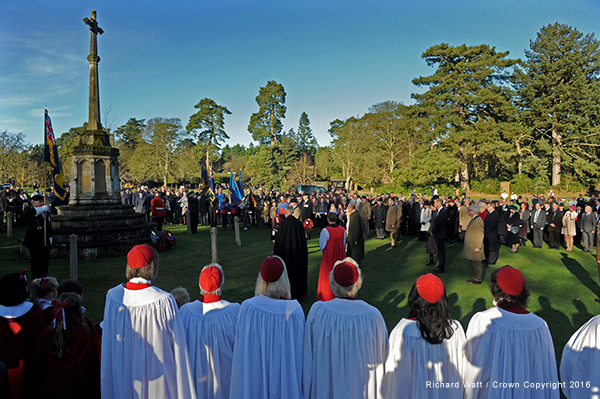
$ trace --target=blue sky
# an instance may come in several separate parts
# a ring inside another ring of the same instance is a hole
[[[427,48],[443,42],[453,45],[486,43],[501,51],[510,51],[510,58],[524,58],[524,51],[542,26],[558,21],[575,27],[585,34],[600,31],[600,0],[392,1],[188,1],[44,1],[38,0],[18,1],[0,0],[0,129],[25,133],[28,143],[41,143],[43,135],[43,108],[47,105],[57,136],[87,121],[89,30],[81,20],[97,10],[99,24],[106,32],[98,38],[101,107],[103,115],[111,106],[109,121],[115,129],[129,118],[148,119],[155,117],[180,118],[184,128],[200,99],[208,97],[231,110],[224,127],[232,139],[227,142],[249,144],[252,140],[247,128],[250,115],[258,109],[254,98],[269,79],[282,83],[287,93],[285,129],[296,128],[300,114],[307,111],[315,135],[320,145],[329,144],[328,130],[330,121],[364,114],[371,105],[388,99],[412,104],[410,95],[418,89],[410,82],[413,78],[434,73],[420,57]]]

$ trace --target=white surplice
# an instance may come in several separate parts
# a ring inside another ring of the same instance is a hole
[[[496,307],[477,313],[471,318],[467,331],[467,342],[465,348],[466,359],[473,365],[465,378],[465,398],[531,398],[558,399],[561,395],[557,385],[538,389],[529,388],[528,384],[544,383],[559,384],[553,341],[548,326],[543,319],[533,313],[517,314]]]
[[[265,399],[270,398],[293,399],[302,399],[302,369],[303,341],[305,320],[303,311],[297,300],[274,299],[264,296],[256,296],[243,302],[237,319],[231,380],[230,398],[241,399]]]
[[[561,360],[560,368],[561,382],[565,383],[562,389],[566,397],[570,399],[581,398],[592,398],[600,395],[600,316],[595,316],[574,333],[564,348]]]
[[[101,366],[101,380],[102,398],[106,399],[179,398],[196,398],[195,390],[190,370],[184,331],[177,305],[172,295],[156,287],[150,287],[139,290],[130,290],[119,284],[107,293],[103,324]]]
[[[240,305],[221,300],[213,303],[204,303],[200,301],[196,301],[183,305],[180,310],[186,335],[191,371],[196,389],[196,394],[200,398],[228,399],[231,377],[231,371],[235,333],[235,327]]]
[[[306,321],[304,348],[304,393],[306,398],[338,399],[355,398],[382,398],[383,389],[382,385],[388,336],[385,322],[379,310],[363,301],[336,298],[325,302],[318,301],[313,304]]]
[[[431,344],[422,337],[416,320],[401,319],[390,334],[387,359],[385,363],[385,397],[390,399],[401,398],[435,398],[462,399],[464,391],[463,381],[462,377],[465,369],[464,346],[466,340],[463,328],[457,321],[452,320],[453,335],[439,344]]]

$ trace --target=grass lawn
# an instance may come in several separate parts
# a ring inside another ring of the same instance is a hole
[[[600,304],[594,301],[600,294],[595,258],[576,247],[571,254],[564,250],[534,249],[530,245],[515,254],[509,252],[509,247],[501,247],[497,266],[509,265],[519,268],[526,278],[531,294],[528,309],[545,319],[551,330],[558,358],[572,333],[600,310]],[[362,266],[364,283],[358,297],[377,307],[382,313],[390,331],[401,318],[408,315],[407,295],[416,277],[430,271],[431,267],[423,266],[429,261],[423,243],[412,237],[403,237],[395,249],[390,249],[389,240],[371,238],[366,241],[366,257]],[[253,226],[249,231],[241,231],[242,247],[236,247],[233,229],[218,231],[219,259],[225,271],[224,299],[239,303],[252,296],[260,264],[265,257],[272,254],[269,230],[260,230]],[[197,235],[187,235],[185,226],[167,226],[177,237],[177,246],[160,254],[160,272],[153,284],[168,291],[178,286],[187,287],[193,300],[199,296],[198,279],[200,269],[211,260],[209,228],[201,226]],[[469,262],[462,259],[462,243],[446,246],[447,260],[446,273],[440,276],[445,283],[453,318],[458,319],[466,329],[472,314],[492,306],[492,299],[487,285],[473,286],[464,281],[472,277]],[[95,323],[102,319],[104,295],[108,289],[125,281],[125,257],[110,259],[93,259],[79,260],[79,277],[84,287],[84,303],[89,318]],[[3,234],[0,238],[0,276],[29,267],[29,260],[20,258],[16,239],[24,236],[25,228],[16,228],[15,238],[9,239]],[[316,299],[318,272],[321,256],[318,246],[318,229],[314,229],[309,245],[308,297],[301,301],[305,314]],[[61,280],[69,278],[69,260],[52,260],[50,264],[50,274]],[[487,268],[485,275],[487,280],[491,271]]]

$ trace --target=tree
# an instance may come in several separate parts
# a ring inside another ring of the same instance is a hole
[[[128,119],[128,120],[124,125],[120,126],[115,130],[115,134],[117,138],[127,149],[131,150],[135,150],[135,146],[142,134],[146,124],[144,123],[145,119],[138,120],[133,117]]]
[[[584,35],[576,29],[564,24],[556,23],[542,27],[535,40],[530,41],[530,49],[525,51],[526,59],[516,71],[514,78],[518,93],[518,102],[525,125],[531,130],[534,140],[544,143],[540,148],[551,161],[551,185],[561,184],[561,175],[565,170],[570,172],[589,184],[600,175],[597,166],[600,144],[599,124],[600,112],[600,56],[599,43],[592,34]]]
[[[315,158],[315,162],[316,176],[324,180],[331,177],[332,170],[333,168],[331,156],[331,149],[328,147],[319,147],[316,152]]]
[[[306,153],[313,157],[314,157],[318,144],[313,134],[309,118],[306,112],[302,112],[298,124],[298,129],[295,133],[292,128],[290,131],[290,135],[296,144],[300,153]]]
[[[261,184],[268,188],[278,188],[282,186],[285,174],[282,167],[278,164],[277,159],[278,159],[276,147],[272,146],[261,145],[259,149],[254,155],[250,156],[245,166],[245,176],[250,177],[251,184],[257,186]]]
[[[413,83],[419,87],[427,87],[427,92],[411,95],[417,102],[422,123],[430,135],[431,149],[435,146],[446,147],[445,151],[438,151],[439,155],[448,156],[436,162],[453,163],[457,166],[456,178],[460,183],[463,190],[468,191],[470,187],[469,171],[477,161],[498,152],[496,144],[501,142],[501,122],[508,122],[515,113],[508,84],[512,67],[519,61],[506,58],[509,52],[496,52],[495,48],[484,44],[473,46],[464,45],[456,47],[443,43],[426,50],[422,55],[429,66],[438,66],[434,75],[412,79]]]
[[[225,115],[231,115],[231,112],[224,106],[219,105],[213,100],[208,98],[204,98],[194,107],[199,110],[194,114],[190,116],[189,122],[186,128],[187,132],[192,134],[197,138],[198,144],[205,148],[206,156],[206,169],[210,170],[210,154],[215,153],[223,142],[229,138],[224,129],[225,119]]]
[[[248,130],[251,133],[254,140],[262,144],[268,144],[273,145],[277,144],[278,139],[281,134],[282,126],[281,118],[285,118],[286,107],[285,106],[286,94],[282,85],[274,81],[268,81],[266,86],[260,88],[256,101],[259,107],[259,111],[251,115]]]
[[[295,162],[289,170],[287,175],[288,179],[287,180],[295,184],[306,184],[310,183],[313,178],[315,174],[315,167],[311,159],[307,153],[303,153],[299,159]]]
[[[16,179],[15,169],[15,165],[18,161],[20,154],[26,147],[23,133],[12,133],[5,130],[0,130],[0,178],[2,181],[6,181],[10,179]]]
[[[186,162],[188,158],[178,158],[176,154],[183,135],[181,120],[178,118],[154,118],[149,120],[146,127],[143,132],[142,136],[138,141],[136,149],[128,161],[129,170],[132,176],[139,181],[155,180],[162,179],[166,187],[169,178],[174,178],[178,177],[178,168],[175,168],[175,162]]]

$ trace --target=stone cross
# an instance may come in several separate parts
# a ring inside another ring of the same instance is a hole
[[[98,25],[96,18],[96,11],[92,10],[91,19],[85,18],[83,20],[86,25],[88,25],[91,32],[90,49],[90,53],[87,58],[90,66],[89,85],[89,115],[87,129],[90,130],[101,130],[100,109],[98,70],[98,62],[101,60],[97,53],[97,34],[103,34],[104,32]]]

